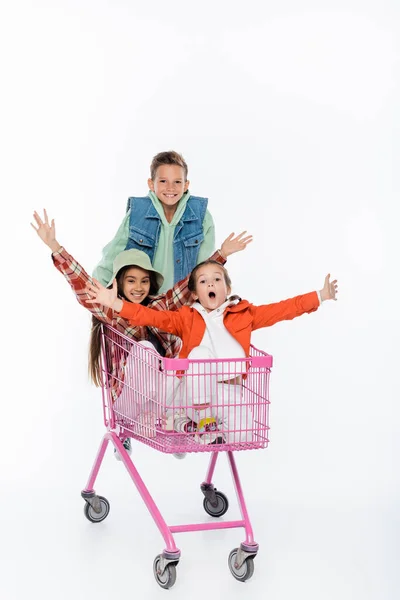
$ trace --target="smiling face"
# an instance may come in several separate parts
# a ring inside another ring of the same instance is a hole
[[[149,295],[151,282],[149,272],[138,267],[130,267],[123,273],[122,280],[120,283],[121,290],[126,299],[134,303],[141,303]]]
[[[159,166],[157,169],[154,179],[149,179],[148,183],[150,190],[154,192],[163,205],[164,209],[175,212],[177,204],[189,187],[189,181],[185,180],[185,174],[184,170],[181,166],[168,164]]]
[[[202,306],[209,312],[210,312],[220,307],[226,300],[231,291],[230,287],[227,285],[223,269],[216,264],[205,264],[198,269],[195,275],[195,292],[192,294],[194,299],[199,301]]]

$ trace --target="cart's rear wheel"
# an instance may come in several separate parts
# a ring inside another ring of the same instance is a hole
[[[224,515],[227,511],[229,507],[229,503],[227,497],[221,492],[215,490],[216,502],[212,503],[207,497],[204,498],[203,503],[204,510],[211,516],[216,517],[220,517]]]
[[[229,553],[228,564],[229,568],[234,578],[239,581],[244,582],[251,578],[254,573],[254,556],[248,556],[240,567],[237,566],[237,557],[238,549],[236,548]]]
[[[155,578],[158,584],[164,589],[169,589],[175,584],[176,580],[176,565],[170,562],[166,567],[163,573],[161,575],[160,568],[160,563],[161,555],[158,555],[155,559],[153,565],[153,570]]]
[[[87,519],[93,523],[97,523],[102,521],[109,515],[110,505],[108,501],[105,497],[99,496],[96,498],[100,501],[99,506],[99,512],[95,511],[93,506],[86,501],[84,508],[84,513]]]

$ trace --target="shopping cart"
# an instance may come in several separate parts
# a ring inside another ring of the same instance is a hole
[[[108,443],[112,442],[164,539],[166,547],[154,560],[153,570],[157,583],[165,589],[172,587],[176,579],[176,569],[181,553],[175,544],[174,533],[243,527],[245,531],[245,540],[229,554],[228,565],[233,576],[243,583],[253,575],[255,558],[259,547],[255,541],[233,452],[241,450],[260,449],[268,447],[269,415],[268,387],[272,360],[271,356],[251,346],[250,356],[245,359],[192,360],[162,358],[156,353],[108,326],[102,325],[102,388],[104,420],[107,429],[100,446],[86,486],[82,493],[85,515],[92,523],[99,523],[108,516],[110,505],[106,498],[95,493],[94,486]],[[241,520],[211,522],[168,526],[123,445],[128,436],[159,451],[180,457],[184,453],[207,452],[211,455],[206,476],[200,487],[204,497],[203,506],[206,513],[217,519],[226,513],[229,505],[227,497],[213,485],[213,476],[219,452],[226,452],[241,512]]]

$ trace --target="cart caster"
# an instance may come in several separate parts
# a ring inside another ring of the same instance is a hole
[[[213,484],[209,483],[204,483],[200,486],[202,492],[204,496],[203,506],[205,511],[211,516],[216,517],[220,517],[224,515],[227,511],[229,507],[229,503],[227,497],[221,492],[217,491]]]
[[[254,572],[254,556],[247,556],[244,560],[240,566],[239,565],[238,560],[239,556],[237,555],[242,551],[237,548],[230,552],[228,560],[228,565],[231,573],[235,579],[239,581],[244,582],[248,580],[253,576]]]
[[[176,566],[177,562],[173,563],[167,563],[162,572],[162,562],[165,560],[162,555],[158,555],[155,559],[153,565],[153,570],[155,578],[158,584],[164,589],[169,589],[175,584],[176,580]]]
[[[108,501],[105,497],[99,496],[94,495],[93,497],[85,499],[84,513],[86,518],[93,523],[98,523],[104,520],[108,516],[110,508],[110,505]]]
[[[215,496],[214,501],[207,497],[204,498],[203,503],[204,510],[211,516],[216,517],[220,517],[224,515],[227,511],[229,507],[229,503],[227,497],[221,492],[215,490],[214,494]]]

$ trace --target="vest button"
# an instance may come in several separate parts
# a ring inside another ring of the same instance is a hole
[[[198,240],[195,240],[195,243],[198,244]]]
[[[181,262],[179,258],[178,260],[177,258],[176,263],[180,263]]]
[[[142,243],[143,243],[143,239],[140,239],[139,242]]]

